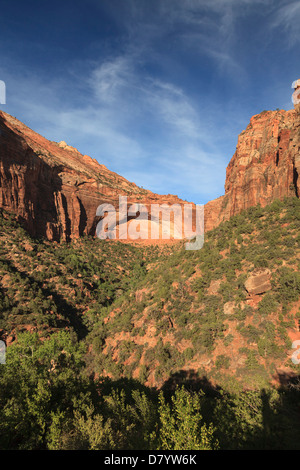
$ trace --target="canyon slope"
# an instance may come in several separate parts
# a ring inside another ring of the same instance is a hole
[[[159,195],[140,187],[108,169],[89,156],[83,155],[76,149],[63,142],[50,141],[35,132],[15,118],[0,110],[0,208],[16,214],[18,219],[33,237],[44,237],[49,240],[72,240],[84,235],[94,235],[97,222],[96,211],[99,204],[108,203],[118,208],[119,196],[127,196],[128,202],[144,204],[149,211],[150,204],[185,204],[186,202],[173,195]],[[252,117],[246,129],[239,135],[236,150],[227,168],[224,195],[206,204],[204,208],[205,218],[205,230],[208,231],[216,227],[222,222],[248,208],[259,204],[264,207],[275,199],[298,195],[300,191],[299,173],[300,169],[300,119],[297,110],[264,111]]]
[[[221,449],[298,449],[300,440],[300,374],[300,266],[299,119],[297,111],[265,111],[254,117],[239,137],[236,150],[227,168],[224,196],[205,204],[206,235],[203,249],[188,251],[180,244],[105,242],[94,237],[97,205],[106,202],[117,206],[119,195],[126,195],[129,202],[185,204],[174,195],[160,196],[140,188],[63,142],[50,142],[7,114],[0,112],[0,347],[0,447],[4,449],[110,449],[155,448],[149,438],[156,437],[167,414],[171,423],[178,410],[193,423],[201,410],[199,425],[212,423]],[[63,239],[71,243],[55,243]]]

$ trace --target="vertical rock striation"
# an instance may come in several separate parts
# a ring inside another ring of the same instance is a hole
[[[176,196],[170,195],[162,196],[141,188],[106,168],[95,160],[63,142],[56,143],[48,140],[33,131],[16,119],[4,112],[0,112],[0,207],[16,214],[19,219],[32,236],[41,236],[51,240],[70,240],[86,234],[94,234],[97,221],[96,216],[97,207],[103,203],[109,203],[118,208],[119,195],[127,196],[129,204],[133,202],[143,203],[150,212],[150,204],[186,204]],[[205,230],[208,231],[243,210],[258,204],[264,206],[276,199],[294,196],[300,197],[300,115],[296,105],[294,110],[265,111],[252,117],[246,129],[239,135],[236,150],[227,167],[224,195],[206,204],[204,209],[205,217]]]
[[[97,222],[96,213],[97,208],[100,204],[107,203],[112,204],[118,211],[119,196],[126,196],[129,204],[136,202],[144,204],[149,212],[151,204],[184,204],[184,201],[173,195],[158,195],[142,188],[111,171],[87,155],[83,155],[76,149],[63,142],[56,143],[46,139],[30,129],[15,118],[4,112],[0,112],[0,207],[15,214],[32,236],[37,237],[41,236],[51,240],[63,240],[68,241],[86,234],[94,234]]]
[[[259,204],[263,207],[275,200],[293,196],[299,197],[300,191],[300,118],[298,113],[294,110],[287,111],[279,110],[277,111],[265,111],[252,117],[248,126],[239,136],[236,150],[227,167],[224,196],[210,202],[205,206],[206,224],[206,230],[214,228],[223,220],[227,220],[232,216],[239,213],[243,210]]]

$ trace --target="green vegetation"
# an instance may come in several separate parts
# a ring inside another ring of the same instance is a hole
[[[268,384],[272,379],[275,367],[290,366],[288,352],[291,345],[287,335],[287,329],[296,330],[295,316],[289,313],[299,299],[299,247],[300,205],[298,199],[289,199],[283,202],[277,201],[265,208],[256,207],[233,218],[208,234],[204,247],[198,251],[186,251],[182,246],[169,255],[160,254],[159,262],[154,263],[135,285],[135,289],[128,292],[111,305],[93,325],[88,336],[88,342],[94,344],[105,328],[106,340],[101,348],[106,359],[99,360],[99,354],[90,357],[98,374],[109,372],[116,380],[120,373],[127,377],[124,358],[116,353],[123,350],[122,343],[128,339],[115,333],[127,332],[132,342],[138,344],[138,353],[130,355],[130,369],[136,378],[143,363],[143,378],[162,386],[171,374],[185,367],[198,368],[204,362],[211,362],[207,372],[209,379],[219,377],[219,369],[235,369],[244,386],[255,386],[255,381],[261,384],[263,376]],[[251,303],[245,287],[246,278],[258,269],[270,269],[272,289],[256,297],[256,304]],[[239,336],[239,362],[236,366],[236,356],[229,357],[233,338]],[[258,362],[260,373],[255,375],[252,368],[253,359],[249,358],[248,349]],[[136,297],[135,292],[143,292],[142,298]],[[225,306],[229,304],[233,304],[228,313]],[[147,338],[143,343],[139,339],[140,335]],[[103,327],[105,318],[109,319]],[[115,338],[114,345],[110,338]]]
[[[299,264],[300,242],[300,200],[292,198],[284,201],[276,201],[266,208],[256,207],[234,217],[209,233],[201,250],[187,252],[182,244],[167,247],[132,245],[86,237],[74,242],[57,244],[31,238],[12,217],[3,212],[0,217],[0,338],[8,341],[6,364],[0,364],[0,449],[241,449],[299,449],[300,434],[298,405],[300,389],[298,382],[299,366],[291,362],[291,332],[297,332],[300,315],[300,287]],[[268,268],[272,287],[259,295],[248,295],[244,283],[256,270]]]
[[[167,450],[263,449],[299,449],[299,386],[283,391],[272,389],[242,391],[237,382],[228,384],[227,390],[213,387],[209,388],[207,383],[199,379],[198,384],[187,379],[184,385],[162,391],[151,389],[136,381],[126,379],[115,381],[107,379],[94,380],[87,376],[84,364],[85,351],[82,343],[78,343],[67,331],[61,331],[51,335],[44,341],[35,333],[20,333],[18,341],[8,348],[6,365],[0,367],[0,449],[35,450],[39,449],[58,450],[120,450],[124,449]]]

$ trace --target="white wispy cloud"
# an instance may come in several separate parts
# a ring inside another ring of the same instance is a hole
[[[152,114],[159,120],[166,125],[172,134],[180,135],[186,138],[199,138],[200,135],[199,118],[197,111],[192,105],[188,97],[183,90],[171,83],[155,79],[157,80],[149,80],[149,85],[145,90],[145,98],[148,108],[152,110]]]
[[[277,8],[275,10],[272,15],[272,20],[270,23],[270,28],[278,31],[280,30],[285,32],[286,37],[288,41],[288,46],[292,46],[300,41],[299,31],[300,17],[300,4],[298,0],[297,1],[287,2],[289,3],[284,2],[283,5],[277,4]]]
[[[162,0],[149,4],[149,0],[127,1],[126,17],[121,19],[124,9],[112,13],[127,24],[126,40],[120,49],[95,57],[92,64],[82,59],[79,65],[67,64],[73,71],[73,90],[63,78],[43,77],[29,70],[26,78],[22,78],[22,67],[12,74],[10,84],[15,93],[11,99],[12,109],[18,109],[20,118],[27,116],[34,129],[53,140],[62,140],[97,159],[108,167],[140,185],[160,193],[176,192],[183,198],[185,193],[198,202],[222,195],[226,165],[231,156],[225,153],[224,146],[230,139],[230,124],[240,118],[236,110],[223,109],[219,103],[209,103],[207,90],[199,88],[196,101],[187,86],[176,77],[177,56],[168,55],[166,45],[169,38],[174,38],[176,52],[193,54],[196,61],[204,56],[214,61],[216,75],[221,76],[225,71],[231,79],[246,80],[247,74],[235,55],[237,44],[235,24],[246,8],[265,3],[261,0],[213,0],[209,2],[202,0]],[[292,10],[285,10],[285,25],[291,20],[290,15]],[[169,65],[164,68],[164,61]]]
[[[90,89],[89,99],[79,107],[72,106],[72,100],[61,105],[64,88],[61,83],[44,83],[36,77],[21,82],[15,77],[15,92],[13,100],[26,118],[25,122],[46,137],[56,141],[62,140],[97,159],[108,167],[140,185],[162,194],[173,192],[183,197],[187,191],[205,200],[216,184],[223,184],[224,174],[224,162],[220,153],[213,143],[213,129],[209,129],[205,113],[201,114],[184,91],[172,83],[140,74],[130,57],[110,57],[107,61],[103,61],[86,78],[86,84]],[[150,139],[145,132],[145,127],[150,129]]]
[[[36,74],[29,75],[24,79],[14,74],[9,81],[9,88],[15,90],[9,98],[10,106],[19,110],[14,114],[35,130],[51,140],[65,140],[70,145],[77,147],[81,153],[88,154],[118,173],[146,188],[162,194],[173,192],[184,198],[187,192],[194,201],[199,203],[208,199],[212,191],[216,190],[218,196],[223,191],[214,189],[220,184],[223,189],[225,162],[220,149],[214,143],[215,128],[211,128],[206,109],[200,110],[192,101],[186,91],[170,81],[154,78],[146,72],[141,73],[140,64],[128,52],[127,55],[106,58],[101,60],[85,77],[81,77],[81,86],[85,80],[87,100],[83,100],[79,107],[72,103],[72,93],[66,99],[66,82],[49,78],[47,82]],[[73,95],[78,91],[74,86]]]
[[[133,73],[131,61],[127,56],[117,56],[102,62],[99,66],[95,68],[89,80],[92,87],[93,88],[97,98],[104,103],[114,101],[120,99],[120,91],[125,88],[128,88],[129,84],[133,84]]]
[[[181,137],[187,139],[208,139],[197,109],[192,103],[187,93],[181,88],[169,81],[154,78],[146,72],[141,73],[134,60],[129,56],[118,56],[101,63],[93,72],[89,81],[93,91],[101,106],[101,112],[111,117],[111,125],[125,127],[132,124],[134,119],[140,118],[161,130],[164,126],[166,135]]]

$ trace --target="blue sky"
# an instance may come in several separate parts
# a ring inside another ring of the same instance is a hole
[[[135,183],[160,194],[175,194],[184,199],[201,204],[224,194],[225,169],[236,148],[238,135],[248,124],[251,116],[267,109],[292,109],[292,82],[300,77],[300,1],[279,0],[50,0],[2,0],[0,9],[0,79],[6,82],[6,103],[1,108],[50,140],[64,141]]]

